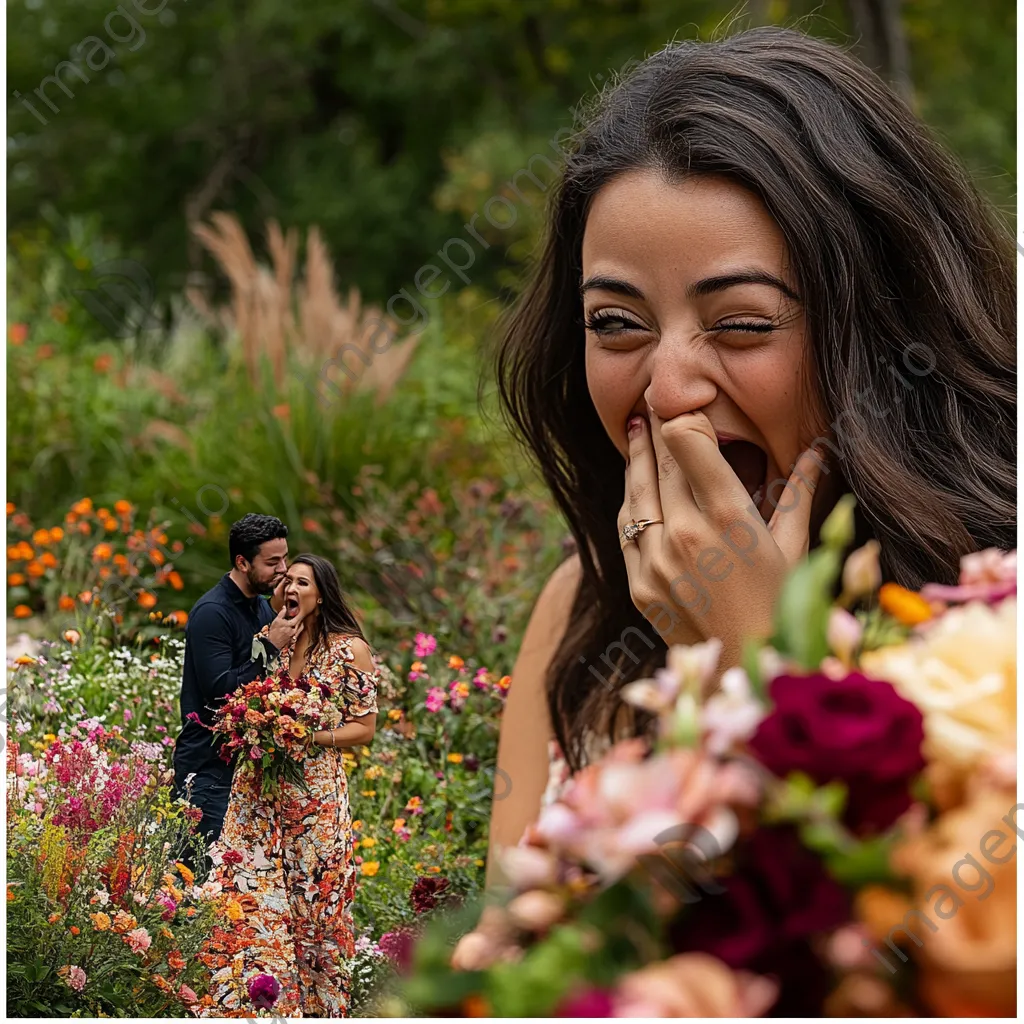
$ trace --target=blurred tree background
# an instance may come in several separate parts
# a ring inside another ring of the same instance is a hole
[[[578,103],[608,83],[618,71],[675,38],[710,38],[752,24],[784,24],[851,45],[895,84],[965,162],[1011,223],[1015,184],[1015,9],[1007,0],[759,0],[518,0],[123,0],[12,0],[8,6],[9,498],[42,526],[59,522],[71,503],[89,495],[100,506],[124,499],[198,540],[182,557],[187,603],[223,572],[223,525],[247,510],[275,512],[292,524],[295,545],[336,555],[335,538],[371,512],[357,480],[365,465],[378,466],[380,486],[433,488],[444,502],[470,478],[496,480],[507,494],[543,494],[493,421],[490,390],[478,405],[480,348],[518,286],[542,222],[543,199]],[[408,301],[392,300],[451,239],[468,239],[475,218],[473,267],[416,317],[428,328],[380,359],[358,388],[311,384],[325,359],[353,341],[367,306],[384,307],[411,326]],[[513,223],[505,230],[486,223],[482,210],[528,163],[536,180],[521,173]],[[125,324],[97,312],[96,297],[117,298],[127,288],[142,307]],[[231,506],[208,523],[194,499],[202,487],[218,487]],[[217,241],[192,230],[228,210],[242,230],[219,223]],[[533,571],[541,576],[563,553],[555,542]],[[276,243],[267,234],[271,219],[282,225]]]
[[[270,215],[287,225],[320,225],[342,281],[358,285],[369,299],[386,300],[448,238],[462,234],[464,221],[531,153],[544,151],[554,132],[570,124],[573,105],[624,65],[679,37],[710,36],[739,11],[746,23],[800,23],[813,34],[857,42],[863,57],[905,87],[920,113],[946,137],[1001,206],[1008,207],[1014,192],[1015,10],[1012,0],[765,0],[735,5],[716,0],[455,0],[140,0],[113,8],[110,0],[13,0],[9,5],[9,227],[22,232],[47,216],[94,215],[101,230],[150,271],[162,295],[177,290],[204,259],[186,226],[215,209],[233,209],[257,233]],[[45,88],[57,113],[32,91],[89,36],[80,62],[87,84],[66,67],[61,76],[72,96],[53,83]],[[474,282],[489,289],[499,285],[510,254],[495,245],[474,272]]]

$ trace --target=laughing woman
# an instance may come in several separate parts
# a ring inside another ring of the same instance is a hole
[[[494,807],[491,845],[514,845],[538,811],[547,785],[590,759],[601,740],[646,729],[618,698],[621,687],[664,663],[667,646],[721,638],[723,666],[736,662],[744,636],[765,635],[786,569],[817,544],[821,523],[844,491],[857,498],[858,541],[877,540],[885,577],[912,588],[927,580],[955,583],[961,556],[984,547],[1016,547],[1015,281],[1013,240],[962,169],[879,76],[838,47],[789,30],[763,28],[713,43],[676,43],[653,55],[603,95],[575,138],[550,204],[547,242],[497,353],[500,397],[514,429],[534,456],[577,541],[578,554],[556,571],[539,598],[522,644],[501,729],[498,765],[516,784]]]
[[[354,954],[352,910],[356,881],[346,775],[342,758],[343,748],[368,744],[375,735],[377,676],[370,649],[343,598],[334,566],[319,556],[302,554],[289,567],[284,594],[286,614],[303,622],[295,639],[268,668],[286,672],[295,686],[327,684],[337,714],[333,729],[314,733],[312,753],[303,765],[307,791],[285,780],[277,797],[263,798],[258,773],[237,770],[220,840],[210,850],[216,878],[230,897],[228,919],[219,924],[200,956],[213,975],[203,1016],[254,1016],[255,1009],[272,1004],[275,1016],[346,1017],[350,990],[344,961]]]

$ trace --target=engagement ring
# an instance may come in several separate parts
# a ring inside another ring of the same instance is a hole
[[[663,524],[663,520],[658,520],[644,519],[639,521],[633,520],[624,527],[622,533],[622,537],[628,541],[634,541],[639,534],[650,525],[659,524]]]

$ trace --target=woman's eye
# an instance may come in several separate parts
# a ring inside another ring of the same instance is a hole
[[[712,329],[714,331],[739,331],[755,333],[770,333],[776,330],[776,325],[762,321],[728,321],[728,322],[716,324]]]
[[[646,330],[643,325],[619,314],[607,312],[589,315],[585,321],[586,328],[596,333],[610,334],[622,331],[637,330]]]

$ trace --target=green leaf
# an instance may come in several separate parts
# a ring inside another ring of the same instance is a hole
[[[856,500],[852,494],[844,494],[839,500],[821,527],[820,532],[821,543],[841,553],[853,541],[855,529],[854,512]]]
[[[763,645],[758,641],[751,638],[746,638],[743,643],[741,664],[750,682],[751,689],[755,697],[763,704],[767,706],[771,704],[761,672],[759,653]]]
[[[898,837],[892,833],[862,841],[855,841],[850,845],[833,850],[825,855],[825,862],[831,874],[842,884],[849,887],[861,887],[869,884],[891,882],[896,876],[890,865],[890,855]]]
[[[780,653],[790,658],[803,668],[810,671],[816,670],[829,652],[827,640],[827,627],[832,604],[832,588],[841,568],[839,553],[831,548],[819,548],[795,567],[785,581],[776,611],[775,635],[773,644]]]

